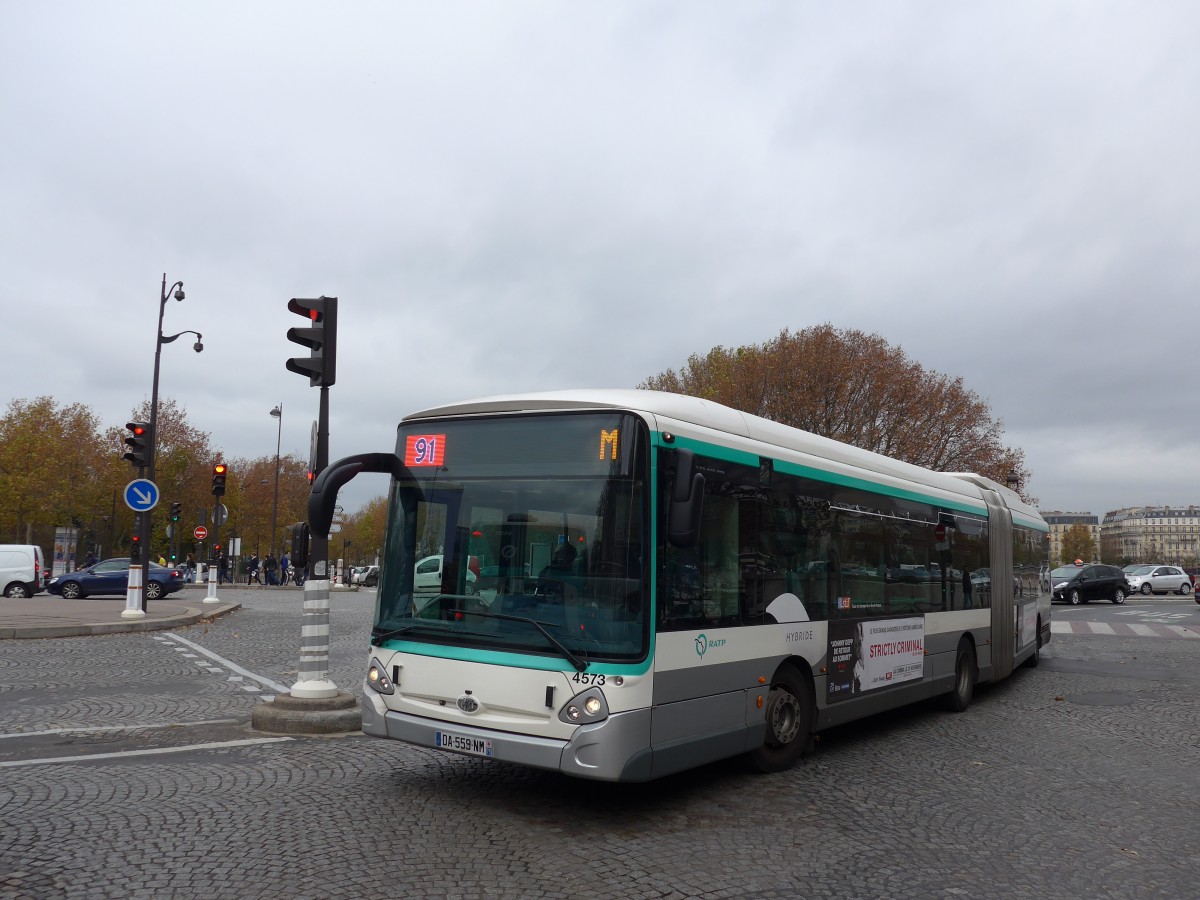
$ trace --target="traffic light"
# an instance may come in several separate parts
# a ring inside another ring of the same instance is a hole
[[[310,377],[310,386],[327,387],[334,385],[336,370],[336,334],[338,297],[322,297],[314,299],[291,299],[288,304],[289,311],[308,319],[311,327],[295,327],[287,330],[287,339],[310,349],[309,356],[290,358],[286,364],[286,369]]]
[[[219,497],[224,495],[226,490],[226,483],[227,467],[223,464],[217,464],[213,466],[212,491],[213,495]]]
[[[170,519],[173,523],[178,522],[181,516],[181,502],[172,502],[170,509]]]
[[[131,537],[131,550],[130,557],[132,562],[140,562],[141,539],[140,535],[135,532]]]
[[[148,466],[150,457],[152,444],[150,427],[147,423],[139,422],[129,422],[126,426],[130,433],[123,442],[130,448],[122,457],[140,469]]]

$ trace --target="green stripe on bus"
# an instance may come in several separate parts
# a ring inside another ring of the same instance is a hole
[[[391,639],[378,646],[390,650],[437,658],[516,668],[561,672],[569,676],[574,673],[574,667],[569,662],[560,656],[545,657],[524,655],[520,653],[466,648]],[[645,674],[651,667],[652,653],[645,660],[637,664],[589,663],[587,672],[610,675],[623,675],[632,677]]]
[[[842,475],[817,468],[771,457],[775,463],[777,471],[831,484],[858,489],[893,497],[986,516],[986,505],[976,505],[963,501],[950,500],[914,491],[886,486],[864,478]],[[757,468],[761,455],[689,438],[677,437],[672,445],[658,442],[659,446],[670,447],[680,446],[724,461],[742,464]]]

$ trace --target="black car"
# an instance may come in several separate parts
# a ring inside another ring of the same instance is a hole
[[[1052,599],[1077,605],[1095,600],[1109,600],[1115,604],[1122,604],[1130,590],[1125,574],[1119,567],[1100,564],[1090,564],[1081,566],[1069,565],[1054,569],[1051,573]]]

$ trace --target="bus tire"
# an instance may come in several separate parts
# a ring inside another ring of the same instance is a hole
[[[944,697],[944,705],[947,710],[961,713],[967,709],[971,701],[977,676],[976,659],[973,647],[969,641],[964,638],[960,642],[956,653],[954,687]]]
[[[1037,635],[1035,647],[1033,654],[1025,660],[1023,664],[1025,667],[1034,668],[1038,667],[1040,660],[1040,650],[1042,646],[1041,633],[1041,620],[1039,616],[1037,623]]]
[[[791,665],[783,665],[777,672],[769,690],[765,706],[766,734],[763,745],[747,753],[751,765],[760,772],[769,773],[784,771],[795,765],[811,745],[815,713],[815,700],[811,683]]]

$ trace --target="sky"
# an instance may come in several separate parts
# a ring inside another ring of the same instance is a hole
[[[90,406],[108,428],[150,397],[161,284],[183,280],[186,300],[166,303],[162,332],[201,331],[205,350],[193,354],[190,335],[162,348],[160,387],[229,458],[292,453],[305,460],[320,393],[284,363],[306,351],[286,339],[290,297],[339,297],[337,382],[330,390],[330,457],[394,449],[396,423],[409,412],[474,396],[565,388],[629,387],[718,346],[744,346],[823,323],[880,335],[924,367],[962,379],[1004,424],[1004,444],[1022,448],[1032,477],[1024,489],[1043,509],[1102,513],[1134,504],[1200,504],[1200,417],[1195,409],[1200,285],[1200,4],[1181,2],[658,2],[79,2],[0,0],[0,303],[5,351],[0,402],[45,396]],[[341,494],[348,511],[387,489],[380,475],[355,480]]]

